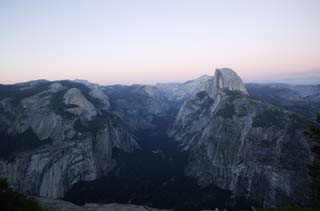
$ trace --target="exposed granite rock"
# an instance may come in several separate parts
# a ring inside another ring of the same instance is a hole
[[[177,101],[183,101],[190,97],[191,97],[200,92],[208,89],[208,88],[213,81],[214,77],[212,76],[204,75],[200,77],[193,80],[188,81],[184,83],[160,83],[156,84],[156,86],[163,94],[168,100],[172,102]]]
[[[232,90],[236,90],[240,91],[244,93],[247,93],[247,91],[242,81],[242,80],[232,69],[228,68],[222,68],[220,69],[216,69],[215,74],[215,84],[216,88],[220,90],[225,89]]]
[[[36,199],[40,207],[46,211],[86,211],[88,210],[82,207],[67,201],[59,200],[55,200],[47,198],[38,198],[40,197],[36,198]]]
[[[236,90],[247,94],[247,91],[241,79],[232,69],[228,68],[220,68],[215,70],[215,75],[213,76],[204,75],[194,80],[188,81],[184,83],[162,83],[156,85],[167,99],[172,102],[179,101],[177,102],[182,102],[188,99],[193,97],[198,93],[202,91],[206,91],[213,99],[219,91],[224,89],[231,90]]]
[[[73,107],[66,109],[71,113],[77,115],[83,115],[86,119],[87,120],[91,120],[95,115],[96,117],[97,113],[95,106],[85,98],[81,92],[76,88],[71,88],[65,93],[64,98],[64,103],[67,105],[73,105],[77,107]]]
[[[47,211],[172,211],[170,210],[158,209],[140,205],[124,204],[110,203],[112,204],[97,204],[89,203],[91,204],[86,204],[83,206],[79,206],[67,201],[61,200],[55,200],[47,198],[41,198],[37,197],[36,199],[41,208]]]
[[[217,70],[211,94],[206,91],[200,92],[193,98],[184,103],[178,114],[173,127],[169,133],[181,146],[183,150],[189,152],[189,161],[185,171],[187,175],[197,178],[199,184],[204,186],[213,183],[224,189],[231,190],[237,194],[255,199],[264,206],[285,206],[289,204],[308,205],[311,200],[310,180],[308,176],[306,165],[311,162],[311,157],[308,142],[303,134],[303,129],[306,124],[291,114],[279,109],[274,106],[254,100],[247,96],[246,91],[238,76],[233,78],[235,72]]]
[[[15,158],[14,161],[0,161],[1,176],[7,177],[9,182],[13,185],[14,188],[22,192],[32,194],[36,194],[40,196],[53,198],[62,197],[65,191],[74,183],[81,180],[94,180],[97,176],[97,168],[96,168],[92,153],[93,150],[91,140],[82,140],[81,143],[62,143],[57,146],[46,146],[32,152],[28,152],[22,153]]]
[[[79,181],[92,180],[96,179],[106,174],[114,168],[116,164],[112,157],[112,149],[117,148],[127,152],[132,151],[139,148],[135,140],[119,118],[113,114],[103,110],[98,110],[79,88],[73,88],[72,83],[67,86],[59,83],[52,83],[48,89],[29,96],[22,91],[16,95],[26,96],[21,98],[14,96],[1,100],[0,121],[0,133],[18,137],[29,131],[33,132],[37,137],[22,144],[35,143],[41,143],[32,149],[19,151],[12,151],[12,159],[0,159],[0,177],[6,177],[16,190],[27,193],[45,197],[57,198],[62,197],[67,190],[74,184]]]
[[[17,133],[20,134],[24,132],[29,128],[32,128],[33,132],[37,135],[40,140],[44,140],[50,138],[56,140],[63,138],[63,135],[61,129],[63,126],[60,117],[49,109],[51,102],[50,91],[45,91],[29,97],[27,97],[22,99],[18,105],[10,104],[13,110],[10,111],[6,110],[4,112],[10,114],[13,124],[10,125],[9,132]]]
[[[49,92],[54,93],[56,93],[63,90],[64,89],[63,85],[60,84],[62,83],[55,82],[57,83],[53,83],[50,85]]]
[[[227,68],[223,68],[219,69],[216,69],[213,81],[214,82],[210,84],[205,91],[207,91],[207,92],[211,98],[215,98],[217,94],[221,91],[226,90],[235,91],[239,91],[243,93],[247,94],[247,91],[243,83],[241,78],[231,69]]]
[[[84,207],[87,211],[130,211],[128,210],[133,211],[169,211],[171,210],[167,210],[152,208],[145,206],[138,205],[124,204],[120,204],[112,203],[110,204],[85,204]]]
[[[41,198],[37,197],[36,199],[40,207],[46,211],[172,211],[174,210],[162,209],[152,208],[147,206],[128,204],[117,204],[119,203],[102,204],[88,203],[83,206],[79,206],[67,201],[61,200],[57,200],[46,198]],[[203,211],[219,211],[219,209],[214,209],[216,210],[200,210]]]
[[[102,109],[105,110],[109,110],[111,106],[109,100],[108,96],[101,90],[99,89],[94,89],[89,92],[89,94],[90,96],[98,100],[101,105]]]
[[[139,147],[130,131],[155,128],[159,119],[170,116],[177,117],[169,133],[180,145],[182,150],[188,152],[189,158],[185,171],[186,175],[196,178],[199,184],[203,186],[214,183],[221,188],[232,190],[235,194],[255,199],[264,206],[285,206],[289,204],[306,205],[310,202],[310,182],[307,173],[306,165],[311,159],[308,143],[302,133],[303,122],[290,113],[269,104],[256,101],[249,97],[240,77],[229,68],[216,69],[215,76],[204,76],[198,79],[181,84],[164,84],[155,86],[143,85],[102,87],[89,84],[93,89],[61,81],[52,83],[46,81],[29,84],[21,84],[9,94],[2,94],[0,99],[0,134],[20,136],[31,130],[41,145],[29,150],[15,151],[11,159],[0,159],[0,176],[8,178],[13,187],[22,192],[53,198],[61,197],[76,182],[97,179],[113,170],[117,165],[112,157],[112,150],[116,148],[129,153]],[[91,205],[93,210],[111,205]],[[119,205],[113,205],[115,209],[126,209]],[[176,115],[176,108],[180,108]]]

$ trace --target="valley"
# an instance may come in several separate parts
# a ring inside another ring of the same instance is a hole
[[[229,68],[216,69],[214,76],[205,76],[183,83],[174,83],[150,85],[121,85],[103,86],[83,81],[35,81],[12,85],[0,85],[0,132],[1,138],[0,177],[7,178],[9,183],[18,191],[27,194],[55,199],[59,198],[81,205],[88,203],[114,203],[135,204],[164,209],[184,210],[219,209],[235,210],[248,209],[252,207],[280,207],[289,205],[312,206],[311,179],[308,175],[307,164],[311,162],[310,141],[304,134],[306,128],[313,120],[320,92],[317,86],[310,86],[313,92],[306,96],[305,88],[295,87],[288,99],[280,92],[274,91],[272,85],[244,84],[239,76]],[[297,104],[309,98],[311,103]],[[288,89],[281,87],[286,94]]]

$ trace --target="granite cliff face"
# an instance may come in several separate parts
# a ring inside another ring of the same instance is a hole
[[[226,68],[222,68],[220,69],[216,69],[212,84],[209,84],[207,90],[206,90],[209,95],[213,98],[221,91],[225,90],[234,91],[239,91],[244,93],[248,93],[241,79],[232,69]]]
[[[180,145],[183,150],[188,152],[189,160],[185,170],[186,175],[197,178],[199,184],[204,186],[213,183],[224,189],[231,190],[236,194],[252,198],[264,206],[285,206],[289,204],[307,205],[311,201],[310,183],[307,172],[306,166],[311,160],[308,143],[303,133],[304,122],[292,114],[276,107],[250,98],[240,78],[230,69],[221,69],[216,71],[212,86],[209,90],[198,93],[191,99],[185,102],[180,109],[173,126],[169,133]]]
[[[156,86],[170,102],[174,102],[178,101],[178,102],[182,103],[188,99],[192,98],[193,96],[202,91],[206,91],[213,99],[219,90],[227,89],[230,90],[237,90],[242,92],[247,93],[247,91],[241,79],[232,69],[228,68],[220,68],[215,70],[215,75],[213,76],[204,75],[196,79],[188,81],[184,83],[162,83],[156,84]]]
[[[3,153],[0,162],[0,176],[8,178],[13,187],[19,191],[46,197],[56,198],[60,197],[74,184],[79,181],[96,179],[108,173],[116,165],[112,157],[112,149],[116,148],[126,151],[133,151],[139,147],[128,130],[117,116],[108,111],[110,104],[107,97],[100,90],[91,90],[79,84],[66,81],[52,83],[44,83],[41,87],[28,84],[6,88],[15,93],[9,96],[3,96],[0,102],[0,120],[2,141],[0,146],[6,149],[6,157]]]
[[[100,187],[104,187],[104,193],[109,194],[108,188],[118,181],[124,187],[132,187],[133,195],[127,194],[127,190],[110,189],[112,193],[116,192],[127,201],[135,200],[139,203],[149,203],[151,198],[156,198],[155,203],[162,204],[157,199],[163,199],[169,194],[153,192],[155,184],[161,191],[178,190],[182,187],[195,194],[186,193],[184,202],[177,200],[177,206],[183,205],[186,209],[190,200],[194,207],[201,208],[211,203],[220,201],[219,196],[227,203],[220,208],[228,206],[239,196],[254,200],[264,206],[308,205],[311,201],[310,180],[307,173],[306,164],[312,160],[308,141],[302,133],[307,124],[303,115],[297,116],[294,110],[287,111],[284,105],[263,97],[267,95],[254,92],[257,88],[249,86],[249,94],[240,77],[232,69],[223,68],[215,70],[215,76],[203,76],[197,79],[183,83],[127,86],[117,85],[104,87],[84,81],[77,83],[69,81],[35,81],[13,85],[0,85],[0,177],[6,177],[16,190],[45,197],[56,198],[62,197],[70,190],[85,190],[81,187],[91,187],[87,191],[94,191],[91,184],[95,184],[98,190],[93,196],[99,196]],[[303,89],[298,100],[308,98],[315,100],[307,89]],[[88,182],[81,186],[81,181],[93,181]],[[230,190],[235,196],[229,197]],[[115,177],[108,178],[109,173]],[[172,202],[170,197],[166,203]],[[176,194],[170,194],[174,198]]]

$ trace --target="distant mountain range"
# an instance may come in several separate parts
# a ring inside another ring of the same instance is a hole
[[[277,78],[258,80],[253,80],[247,82],[249,83],[280,83],[298,85],[315,85],[320,84],[320,71],[316,72],[311,72],[296,74],[285,76],[278,76]]]
[[[51,198],[63,198],[78,204],[91,203],[130,203],[165,209],[183,210],[220,209],[236,210],[249,209],[253,206],[271,207],[292,205],[307,206],[312,205],[311,182],[306,165],[312,161],[312,155],[309,148],[310,140],[305,137],[304,132],[320,110],[320,85],[256,84],[244,84],[239,76],[230,68],[216,69],[214,76],[205,76],[183,83],[164,83],[153,85],[121,85],[103,86],[81,80],[46,81],[42,80],[9,85],[0,85],[0,177],[5,177],[16,190],[28,194]]]

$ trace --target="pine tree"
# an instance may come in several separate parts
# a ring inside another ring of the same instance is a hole
[[[308,165],[309,173],[313,180],[313,199],[315,200],[315,204],[319,206],[320,198],[320,113],[317,117],[317,124],[311,125],[310,125],[308,130],[305,134],[310,137],[314,142],[314,143],[311,147],[311,148],[312,153],[313,151],[314,157],[313,163]]]
[[[0,178],[0,211],[44,211],[40,207],[35,199],[29,196],[26,196],[15,191],[10,187],[6,179],[4,179]]]

